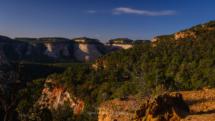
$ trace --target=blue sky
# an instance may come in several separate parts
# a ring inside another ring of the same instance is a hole
[[[73,38],[86,36],[87,37],[99,39],[101,42],[105,42],[111,39],[126,37],[132,39],[147,39],[151,40],[154,36],[172,34],[179,31],[201,23],[202,24],[211,20],[215,20],[215,6],[214,8],[215,1],[206,0],[0,0],[0,35],[8,36],[12,38],[17,37],[63,37],[71,39]]]

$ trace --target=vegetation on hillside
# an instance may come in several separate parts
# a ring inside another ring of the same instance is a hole
[[[206,86],[215,87],[215,48],[214,50],[215,42],[215,30],[211,29],[205,29],[198,25],[195,27],[188,30],[198,30],[196,38],[189,37],[182,39],[174,40],[174,35],[159,36],[160,40],[152,43],[143,44],[137,45],[132,48],[125,50],[119,50],[99,57],[95,62],[97,64],[97,68],[95,69],[90,66],[84,66],[68,67],[63,73],[59,74],[55,73],[50,75],[56,82],[49,86],[62,86],[73,95],[84,101],[84,110],[82,114],[73,116],[73,120],[97,120],[97,115],[89,116],[87,112],[97,112],[96,107],[99,107],[100,103],[106,100],[125,97],[131,95],[152,95],[159,94],[163,89],[161,85],[164,85],[164,90],[176,91],[185,90],[201,89]],[[213,27],[215,22],[212,21],[203,25]],[[157,44],[153,48],[152,44]]]

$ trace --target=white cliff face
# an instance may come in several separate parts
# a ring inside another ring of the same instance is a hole
[[[110,52],[121,49],[128,49],[134,46],[135,45],[125,44],[104,44],[106,45],[100,44],[76,44],[56,43],[39,43],[32,45],[28,43],[0,43],[1,46],[6,48],[7,52],[8,51],[14,52],[20,55],[32,55],[32,56],[36,53],[40,55],[46,55],[50,57],[58,58],[65,57],[75,57],[77,60],[82,61],[89,61],[96,60],[98,56],[102,55],[100,54],[105,54],[108,52]]]
[[[122,49],[128,49],[134,46],[135,45],[125,44],[105,44],[105,45],[107,49],[107,50],[112,51]]]
[[[46,43],[44,44],[47,48],[44,53],[44,54],[49,56],[50,57],[58,58],[62,56],[66,56],[66,57],[70,56],[70,54],[68,48],[69,45],[67,44],[58,44]]]
[[[100,54],[101,56],[101,54],[98,49],[97,49],[95,44],[76,44],[72,45],[74,46],[74,55],[78,60],[83,61],[95,60]]]

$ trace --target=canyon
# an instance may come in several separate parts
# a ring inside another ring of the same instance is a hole
[[[12,53],[18,55],[29,56],[33,56],[37,55],[50,57],[57,58],[65,58],[63,57],[70,58],[74,58],[79,61],[91,61],[96,60],[97,57],[101,55],[107,54],[107,53],[121,49],[128,49],[133,47],[135,45],[131,44],[113,44],[93,43],[71,43],[67,42],[47,43],[31,43],[18,41],[16,42],[12,41],[14,42],[1,41],[0,44],[4,51],[10,53]],[[0,39],[4,39],[2,38],[4,37],[0,38]]]

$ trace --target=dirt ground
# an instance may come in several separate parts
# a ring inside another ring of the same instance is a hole
[[[215,121],[215,88],[211,89],[208,87],[205,88],[201,90],[195,91],[184,91],[178,92],[182,94],[183,98],[187,104],[188,104],[190,109],[190,113],[184,112],[182,112],[182,120],[180,121]]]

